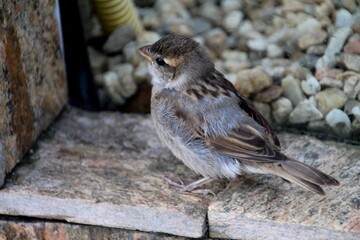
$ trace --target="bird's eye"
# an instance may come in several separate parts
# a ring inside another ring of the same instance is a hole
[[[162,66],[166,65],[166,62],[161,58],[156,58],[155,60],[158,65],[161,66]]]

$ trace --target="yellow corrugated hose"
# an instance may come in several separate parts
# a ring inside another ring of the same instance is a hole
[[[133,0],[92,0],[96,12],[100,22],[104,31],[109,34],[115,29],[119,26],[124,25],[132,25],[134,28],[137,34],[141,33],[143,29],[136,10],[132,1]]]

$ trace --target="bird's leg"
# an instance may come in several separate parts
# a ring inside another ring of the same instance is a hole
[[[214,180],[208,177],[204,177],[198,180],[186,185],[179,178],[179,182],[176,182],[166,177],[164,177],[165,181],[168,183],[169,187],[172,187],[177,189],[181,191],[188,192],[204,194],[210,194],[215,196],[215,194],[212,190],[208,189],[197,189],[200,187],[204,185],[213,181]]]

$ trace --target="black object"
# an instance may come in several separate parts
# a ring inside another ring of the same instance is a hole
[[[88,110],[99,110],[99,100],[95,86],[94,80],[89,61],[83,29],[80,14],[79,7],[77,1],[58,0],[62,32],[62,39],[66,71],[68,86],[69,104]]]

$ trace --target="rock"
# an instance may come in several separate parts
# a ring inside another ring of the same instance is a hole
[[[312,45],[314,46],[309,46],[307,49],[306,53],[312,55],[318,56],[322,56],[324,53],[326,49],[326,46],[324,45]]]
[[[283,152],[290,157],[315,167],[333,176],[341,182],[341,187],[332,187],[326,188],[327,194],[326,198],[306,191],[301,188],[288,183],[277,177],[270,176],[242,177],[230,182],[225,190],[210,204],[208,212],[209,232],[211,238],[222,239],[275,239],[280,240],[295,239],[300,240],[313,239],[315,233],[317,239],[328,239],[330,235],[332,239],[353,240],[359,239],[360,234],[358,228],[353,227],[358,225],[359,188],[358,183],[360,169],[359,152],[358,146],[344,144],[333,141],[323,141],[306,135],[278,134]]]
[[[295,124],[299,124],[306,123],[310,121],[312,121],[319,120],[323,118],[323,114],[314,106],[312,102],[306,99],[302,101],[294,108],[294,109],[289,116],[289,123]]]
[[[134,67],[138,66],[141,61],[145,61],[138,52],[138,43],[134,42],[136,41],[132,41],[125,45],[125,46],[123,50],[123,53],[125,57],[125,61],[128,63],[132,64]]]
[[[6,174],[11,172],[14,166],[21,161],[43,131],[48,128],[61,112],[68,102],[68,92],[67,81],[61,48],[58,25],[54,10],[56,5],[54,1],[44,0],[45,1],[35,0],[30,4],[20,1],[1,1],[0,48],[0,173],[0,186],[2,186]],[[70,82],[78,79],[69,79]]]
[[[221,25],[223,18],[223,17],[217,6],[213,3],[209,1],[206,1],[200,6],[199,11],[199,15],[204,18],[210,21],[214,24],[218,26]]]
[[[319,132],[324,133],[329,132],[329,128],[325,120],[321,120],[317,121],[312,121],[308,123],[307,128],[310,131]]]
[[[248,58],[246,53],[245,52],[241,52],[236,50],[224,50],[221,56],[222,59],[227,60],[232,60],[244,62],[244,61],[248,61]]]
[[[343,28],[339,28],[331,37],[328,45],[325,51],[325,55],[330,56],[328,57],[333,57],[340,52],[343,47],[346,40],[352,32],[352,31],[350,27],[345,27]]]
[[[238,28],[244,16],[242,12],[237,10],[235,10],[230,12],[225,16],[225,17],[224,21],[223,26],[227,31],[232,31]]]
[[[104,52],[109,53],[115,53],[120,51],[126,44],[135,39],[136,35],[136,33],[134,27],[130,25],[122,25],[114,30],[108,38],[103,47]]]
[[[229,81],[234,85],[237,79],[237,74],[233,73],[228,73],[224,75],[227,80]]]
[[[116,73],[112,71],[107,71],[109,72],[105,72],[102,77],[102,80],[104,87],[105,90],[108,95],[115,104],[121,105],[125,103],[125,100],[123,96],[117,92],[117,89],[121,88],[120,84],[119,83],[118,77]]]
[[[221,56],[222,53],[226,47],[226,35],[224,31],[219,28],[216,28],[209,31],[205,34],[205,43],[209,48],[210,49],[219,56]]]
[[[344,91],[348,97],[352,99],[356,99],[357,96],[360,92],[360,75],[355,75],[346,79],[344,85]]]
[[[149,73],[148,68],[146,65],[147,64],[140,64],[135,70],[133,76],[135,83],[138,84],[145,82],[150,82],[151,77]]]
[[[282,57],[284,53],[283,49],[276,44],[275,44],[269,43],[271,44],[268,44],[266,49],[267,55],[267,57],[271,58],[275,58]]]
[[[360,106],[358,105],[354,107],[353,106],[351,113],[352,111],[352,113],[359,122],[360,120]]]
[[[225,0],[221,1],[221,6],[222,10],[226,13],[236,10],[240,10],[242,6],[242,1],[240,0]]]
[[[351,54],[360,55],[360,40],[356,40],[358,41],[349,42],[345,45],[344,50],[345,53]]]
[[[290,75],[287,76],[287,77],[283,79],[281,83],[281,87],[282,87],[284,92],[284,96],[288,98],[292,103],[292,105],[296,107],[305,97],[302,91],[301,92],[300,81],[297,79],[296,79]]]
[[[123,97],[128,98],[133,95],[136,91],[137,90],[137,86],[134,81],[132,77],[133,67],[131,64],[125,64],[115,67],[117,68],[111,69],[117,74],[119,81],[119,83],[120,87],[116,89]]]
[[[226,59],[224,65],[225,69],[231,73],[236,73],[242,70],[247,69],[251,67],[251,64],[247,61],[245,61],[241,62],[236,60],[230,59]]]
[[[280,86],[276,85],[271,85],[271,86],[265,89],[256,95],[255,100],[264,103],[269,103],[273,101],[280,97],[283,92],[283,90]]]
[[[359,106],[360,108],[360,101],[354,100],[349,98],[346,102],[344,108],[344,112],[349,115],[353,114],[352,113],[352,109],[357,106]]]
[[[94,75],[102,73],[107,67],[107,60],[106,56],[98,51],[91,47],[88,47],[88,54],[91,67]]]
[[[139,11],[140,15],[142,15],[142,23],[144,28],[147,29],[152,29],[152,30],[156,29],[160,27],[161,23],[158,13],[152,8],[137,8]]]
[[[332,109],[326,116],[326,121],[329,126],[330,126],[334,133],[340,136],[347,136],[350,134],[351,130],[351,123],[349,118],[346,113],[338,109]]]
[[[348,70],[352,70],[358,72],[360,72],[360,55],[348,54],[344,54],[343,57],[343,61]]]
[[[315,97],[317,101],[318,108],[323,115],[325,116],[332,110],[336,108],[342,108],[345,104],[347,98],[346,94],[339,89],[337,88],[328,88],[316,94]]]
[[[195,195],[182,194],[175,190],[168,187],[161,176],[167,176],[172,179],[181,176],[183,181],[190,182],[197,178],[196,174],[191,172],[164,147],[158,138],[149,115],[141,114],[128,114],[104,111],[99,113],[70,108],[62,114],[61,118],[57,120],[48,134],[38,141],[36,150],[27,158],[27,163],[18,168],[14,179],[9,180],[6,185],[0,192],[0,213],[19,216],[38,217],[64,222],[79,223],[84,225],[92,225],[92,239],[124,239],[125,236],[112,235],[104,238],[96,234],[98,228],[93,225],[150,232],[165,233],[192,238],[203,238],[207,228],[206,217],[210,197],[203,195]],[[88,238],[63,235],[53,238],[58,232],[63,233],[61,229],[50,229],[45,239],[88,239]],[[213,191],[218,192],[223,186],[209,185]],[[30,239],[38,239],[39,233],[34,233]],[[17,239],[26,239],[22,235]],[[135,239],[144,238],[135,235]]]
[[[254,101],[253,103],[256,110],[270,123],[271,121],[271,109],[269,105],[265,103]]]
[[[189,23],[192,28],[192,29],[196,35],[199,34],[201,34],[211,29],[212,28],[212,24],[207,20],[203,18],[195,17]]]
[[[341,80],[328,77],[326,77],[322,79],[321,78],[320,83],[321,87],[326,88],[337,88],[341,89],[343,88],[343,84],[345,84]]]
[[[316,32],[321,31],[322,27],[321,28],[321,24],[317,19],[313,18],[308,18],[304,21],[300,22],[296,28],[296,30],[295,32],[297,36],[301,36],[307,33],[312,32]]]
[[[342,8],[336,11],[336,16],[335,25],[340,28],[345,27],[351,26],[352,24],[352,14],[347,10]]]
[[[301,86],[305,94],[309,95],[313,95],[320,91],[321,89],[320,83],[319,82],[316,78],[312,76],[308,76],[306,80],[301,82]]]
[[[316,71],[315,76],[318,80],[321,80],[326,77],[330,78],[337,79],[337,75],[341,73],[342,71],[342,70],[331,68],[324,68],[318,69],[317,67]]]
[[[140,46],[149,45],[147,44],[152,44],[158,40],[160,39],[160,37],[159,33],[152,31],[143,31],[139,37],[138,38],[138,43],[136,45]],[[136,52],[138,48],[135,47]]]
[[[237,75],[237,80],[235,84],[235,88],[243,95],[245,96],[249,96],[250,94],[257,93],[264,89],[272,84],[272,80],[271,79],[262,69],[258,68],[252,68],[254,69],[250,69],[239,71]]]
[[[313,45],[321,44],[325,41],[327,37],[327,33],[325,31],[321,30],[314,32],[310,32],[306,33],[300,37],[298,41],[298,45],[301,50],[305,50],[309,47]]]
[[[351,27],[351,29],[354,31],[352,32],[359,33],[360,33],[360,14],[356,15],[354,17],[353,23]]]
[[[301,56],[301,58],[299,60],[300,64],[304,67],[312,70],[313,69],[314,69],[319,58],[318,56],[310,54],[308,54]]]
[[[247,41],[247,45],[251,50],[261,52],[261,51],[265,51],[267,47],[267,41],[263,38],[255,38],[257,39],[252,39]]]
[[[272,110],[272,115],[274,119],[277,124],[283,124],[287,122],[289,116],[293,109],[293,107],[291,102],[289,99],[282,97],[278,99],[271,104]]]

